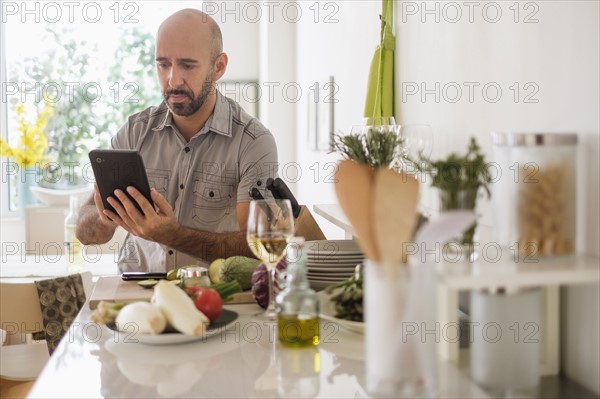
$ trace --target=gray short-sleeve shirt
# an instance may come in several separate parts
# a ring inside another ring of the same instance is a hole
[[[257,185],[264,188],[267,177],[275,178],[277,173],[277,149],[273,136],[257,119],[250,116],[234,101],[217,92],[217,102],[213,113],[202,129],[187,142],[174,125],[172,115],[164,102],[157,107],[151,107],[130,117],[112,140],[111,147],[117,149],[136,149],[142,156],[150,184],[165,197],[173,208],[178,221],[185,227],[212,232],[234,232],[240,230],[236,214],[236,203],[250,201],[249,190]],[[123,271],[165,271],[188,264],[204,264],[201,260],[163,245],[128,234],[120,251],[119,268]]]

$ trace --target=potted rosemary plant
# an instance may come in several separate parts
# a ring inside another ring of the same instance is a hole
[[[402,156],[404,162],[418,172],[428,174],[431,178],[431,185],[439,190],[441,211],[463,209],[475,210],[480,187],[483,189],[488,198],[492,195],[489,188],[491,179],[485,157],[473,136],[472,136],[466,154],[451,153],[446,159],[433,160],[420,154],[417,160],[406,154]],[[476,223],[459,238],[458,244],[467,247],[473,254]]]
[[[403,141],[398,134],[395,125],[365,125],[360,127],[360,132],[352,132],[347,135],[337,135],[334,137],[333,150],[343,155],[345,159],[349,159],[361,164],[367,165],[376,168],[386,168],[393,167],[398,159],[399,150]]]

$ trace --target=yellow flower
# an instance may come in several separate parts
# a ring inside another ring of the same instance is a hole
[[[46,100],[44,108],[40,111],[38,110],[38,115],[34,123],[29,122],[25,117],[25,106],[21,103],[15,107],[15,111],[18,116],[18,131],[20,132],[19,145],[11,146],[4,140],[0,138],[0,155],[7,157],[14,158],[14,161],[22,168],[26,168],[34,165],[44,159],[44,152],[48,145],[47,138],[44,132],[46,126],[49,118],[53,115],[54,111],[53,107]]]

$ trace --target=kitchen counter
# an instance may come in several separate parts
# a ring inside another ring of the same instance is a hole
[[[232,305],[227,308],[238,313],[239,317],[228,330],[205,340],[183,344],[154,346],[135,343],[135,335],[116,334],[106,327],[88,321],[90,311],[87,307],[80,313],[69,332],[52,356],[28,396],[36,398],[127,397],[245,397],[313,397],[322,398],[343,397],[368,398],[365,388],[364,336],[347,330],[332,322],[321,321],[321,343],[318,347],[305,349],[287,349],[276,343],[273,323],[257,321],[253,316],[259,309],[257,305]],[[448,362],[439,361],[439,396],[451,398],[487,398],[487,394],[474,384],[460,371]]]
[[[91,254],[84,256],[84,263],[81,269],[76,271],[68,270],[65,258],[61,255],[36,255],[30,254],[25,256],[13,255],[4,255],[0,267],[0,279],[10,279],[11,282],[28,282],[45,278],[58,277],[73,273],[90,271],[94,277],[109,275],[118,275],[119,273],[116,261],[119,254],[105,254],[101,255]]]

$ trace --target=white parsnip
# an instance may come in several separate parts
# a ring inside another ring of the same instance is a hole
[[[120,311],[116,318],[117,327],[121,329],[124,328],[128,325],[134,324],[137,328],[137,332],[147,334],[160,334],[166,327],[167,321],[160,308],[147,302],[136,302],[125,305]]]
[[[159,307],[172,327],[184,334],[200,336],[204,334],[210,321],[205,315],[196,308],[191,298],[180,288],[170,283],[166,280],[162,280],[154,287],[154,304]]]

